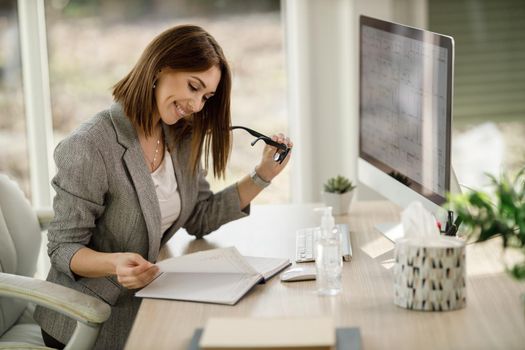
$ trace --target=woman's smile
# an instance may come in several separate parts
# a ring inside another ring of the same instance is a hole
[[[156,79],[155,96],[158,107],[158,113],[161,119],[169,125],[173,125],[178,121],[202,110],[206,102],[214,95],[221,78],[221,72],[218,66],[215,65],[203,71],[197,72],[186,72],[165,68],[161,70]]]
[[[186,117],[191,114],[191,112],[186,110],[183,108],[175,101],[176,102],[173,102],[176,111],[179,117],[183,118]]]

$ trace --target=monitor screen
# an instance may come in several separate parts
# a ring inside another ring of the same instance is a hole
[[[360,111],[359,156],[382,171],[436,204],[442,204],[445,200],[445,195],[450,189],[450,150],[453,53],[453,38],[426,31],[368,17],[360,16]]]

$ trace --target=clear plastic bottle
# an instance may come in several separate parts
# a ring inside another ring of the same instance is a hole
[[[320,295],[336,295],[340,293],[342,289],[342,265],[341,242],[340,232],[336,228],[334,219],[332,215],[332,208],[329,207],[315,209],[323,211],[319,236],[316,245],[316,266],[317,274],[316,278],[317,284],[317,290]]]

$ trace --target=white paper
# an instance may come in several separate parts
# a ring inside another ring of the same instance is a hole
[[[245,260],[235,247],[229,247],[227,248],[221,248],[203,251],[178,257],[166,259],[156,264],[162,272],[173,272],[196,273],[238,273],[257,274],[258,272],[249,264]]]
[[[276,273],[286,267],[290,265],[289,259],[274,258],[256,257],[244,256],[245,261],[249,263],[254,269],[266,279],[268,279]]]
[[[205,302],[228,304],[234,304],[249,290],[257,283],[260,277],[257,275],[239,274],[223,273],[219,274],[213,273],[164,273],[149,285],[135,294],[140,297],[170,299]]]
[[[230,247],[204,251],[164,260],[158,263],[161,273],[153,282],[135,294],[139,297],[170,299],[229,304],[234,304],[260,280],[264,277],[269,277],[289,264],[289,260],[284,259],[249,257],[245,258],[239,253],[235,247]]]

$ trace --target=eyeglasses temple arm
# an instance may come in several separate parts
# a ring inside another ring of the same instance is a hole
[[[252,142],[251,145],[253,146],[258,140],[262,140],[267,144],[278,148],[283,150],[287,150],[288,148],[285,144],[279,143],[274,141],[269,137],[246,127],[240,126],[233,126],[229,129],[233,130],[236,129],[242,129],[246,131],[252,135],[253,136],[257,137],[257,139]]]
[[[242,129],[246,131],[252,135],[252,136],[257,137],[265,137],[265,135],[259,133],[249,128],[241,126],[234,126],[230,127],[231,130],[238,129]]]

